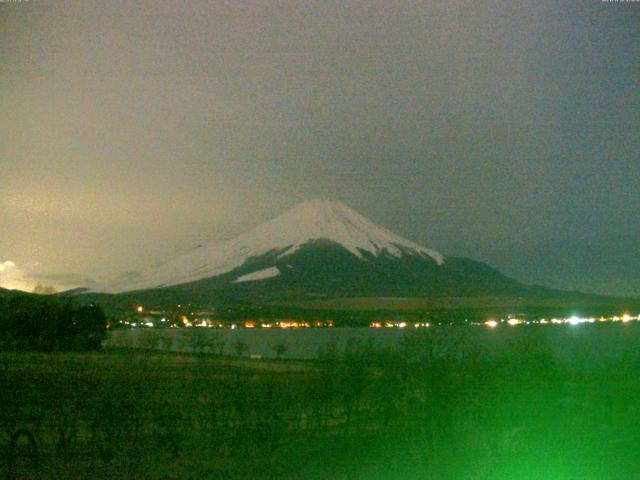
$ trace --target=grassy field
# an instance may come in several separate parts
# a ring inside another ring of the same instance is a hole
[[[640,459],[636,452],[640,436],[640,359],[635,351],[599,372],[557,367],[533,329],[501,356],[465,351],[452,339],[449,355],[434,357],[432,333],[416,332],[407,337],[398,351],[378,351],[365,344],[356,344],[316,362],[269,361],[197,355],[112,351],[90,354],[54,354],[0,353],[0,478],[6,478],[11,467],[17,478],[86,479],[150,478],[156,479],[485,479],[640,479]],[[31,433],[37,444],[36,454],[23,438],[11,454],[9,437],[20,428]]]

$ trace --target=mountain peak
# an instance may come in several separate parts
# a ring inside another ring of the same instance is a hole
[[[303,201],[294,206],[290,210],[302,209],[310,211],[317,210],[326,210],[334,208],[349,208],[343,203],[339,201],[330,200],[318,197]]]
[[[259,226],[253,231],[261,237],[269,239],[282,246],[288,246],[287,254],[292,253],[305,243],[315,240],[329,240],[339,244],[358,257],[362,257],[362,252],[367,251],[377,256],[385,252],[398,257],[408,252],[431,257],[439,264],[445,260],[442,255],[403,238],[384,228],[377,225],[341,202],[321,199],[313,199],[301,203],[274,219]]]
[[[320,198],[309,199],[294,206],[273,220],[277,220],[280,218],[286,218],[287,220],[300,221],[304,222],[309,219],[326,219],[332,217],[335,219],[346,218],[353,216],[359,216],[359,214],[342,202],[329,200]]]
[[[139,275],[134,281],[129,280],[109,287],[110,291],[122,291],[180,284],[227,273],[244,264],[245,260],[272,252],[278,252],[278,258],[290,255],[311,242],[322,240],[336,243],[359,258],[363,258],[363,253],[367,252],[375,256],[386,255],[399,258],[404,255],[415,255],[425,258],[429,257],[440,265],[444,262],[444,257],[440,254],[403,238],[376,224],[340,202],[321,199],[312,199],[301,203],[273,219],[234,239],[206,244],[144,273]]]

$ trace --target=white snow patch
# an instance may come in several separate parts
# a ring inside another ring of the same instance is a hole
[[[317,199],[302,203],[281,215],[256,227],[252,230],[233,239],[205,244],[171,260],[147,270],[134,278],[124,277],[117,282],[96,290],[108,292],[119,292],[180,284],[220,275],[239,267],[249,258],[273,252],[280,258],[290,255],[309,242],[316,240],[328,240],[339,244],[359,258],[363,258],[362,251],[378,256],[386,254],[398,258],[404,255],[418,255],[424,258],[430,257],[440,264],[444,262],[443,255],[401,237],[382,227],[378,226],[342,203]]]
[[[275,267],[270,267],[265,269],[254,272],[238,277],[233,283],[239,283],[243,282],[261,280],[274,277],[280,274],[279,268]]]

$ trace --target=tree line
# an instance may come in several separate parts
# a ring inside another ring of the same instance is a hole
[[[4,299],[0,297],[0,351],[86,351],[99,349],[106,335],[107,321],[103,312],[96,304],[82,305],[68,299],[60,299],[49,296],[24,295]]]

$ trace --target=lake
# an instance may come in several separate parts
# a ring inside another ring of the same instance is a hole
[[[224,342],[224,354],[235,355],[235,344],[240,341],[247,345],[246,355],[266,357],[275,357],[274,346],[280,344],[286,345],[286,351],[281,357],[291,359],[315,359],[328,348],[341,353],[349,343],[371,343],[377,347],[392,348],[399,346],[404,336],[423,335],[429,331],[437,348],[447,345],[454,339],[462,346],[460,350],[488,355],[497,354],[524,338],[533,338],[534,343],[545,344],[558,362],[587,364],[594,367],[602,367],[626,354],[640,353],[640,323],[604,323],[573,325],[521,325],[513,327],[502,324],[494,329],[483,326],[439,326],[420,329],[406,328],[317,328],[283,329],[250,328],[226,329],[191,328],[181,329],[136,329],[116,330],[109,333],[105,347],[136,347],[142,344],[144,336],[157,336],[160,340],[158,348],[168,348],[173,351],[192,351],[185,336],[201,335],[205,345],[213,345],[215,341]]]

